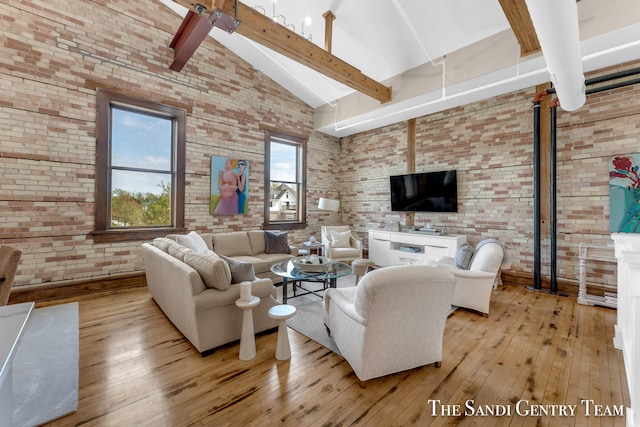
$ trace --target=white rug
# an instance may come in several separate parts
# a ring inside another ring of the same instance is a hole
[[[287,304],[295,306],[297,309],[296,315],[287,320],[287,326],[338,354],[341,354],[333,338],[329,336],[323,322],[323,301],[321,297],[310,294],[291,298],[292,293],[290,284],[289,286]],[[338,279],[337,288],[355,286],[355,276],[349,275]],[[321,289],[322,285],[317,283],[303,282],[302,287],[310,290]],[[278,300],[282,302],[282,288],[278,287]],[[452,305],[449,315],[453,314],[458,307]],[[322,295],[321,291],[318,295]]]
[[[21,427],[37,426],[69,414],[77,409],[78,401],[79,359],[79,335],[78,302],[36,309],[32,314],[15,356],[13,364],[13,387],[14,407],[13,416],[14,426]]]
[[[328,334],[323,322],[323,303],[322,296],[323,292],[319,292],[318,295],[307,295],[292,297],[293,293],[289,284],[287,304],[296,306],[297,310],[296,315],[291,318],[287,319],[287,325],[291,328],[305,336],[338,354],[341,354],[334,340]],[[351,274],[337,279],[337,288],[355,286],[355,275]],[[302,282],[303,287],[310,290],[321,289],[322,283],[306,282]],[[282,302],[282,288],[278,286],[278,300]]]

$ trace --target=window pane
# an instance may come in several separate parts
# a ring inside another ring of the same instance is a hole
[[[133,171],[113,170],[112,175],[111,216],[111,228],[166,226],[172,224],[171,211],[171,174],[140,172]]]
[[[140,168],[157,170],[170,171],[171,167],[172,137],[172,119],[134,112],[112,107],[112,158],[111,165],[117,167]]]
[[[279,143],[272,141],[270,145],[270,156],[271,160],[270,169],[270,177],[272,181],[297,182],[297,145]]]
[[[270,187],[270,199],[269,220],[274,222],[281,221],[297,221],[299,217],[298,212],[297,194],[298,194],[297,188],[289,184],[281,182],[273,182],[272,180]]]

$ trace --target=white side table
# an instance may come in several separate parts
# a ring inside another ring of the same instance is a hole
[[[324,246],[321,242],[315,241],[313,242],[309,241],[305,241],[307,242],[303,242],[303,244],[304,250],[308,251],[309,255],[311,254],[311,251],[315,251],[315,253],[319,255],[324,256]]]
[[[236,306],[243,310],[243,316],[241,337],[239,355],[240,360],[251,360],[256,356],[255,339],[252,312],[252,308],[257,306],[260,302],[260,298],[256,296],[251,296],[251,298],[247,301],[239,299],[235,302]]]
[[[289,318],[295,315],[297,310],[295,306],[284,304],[271,307],[268,312],[268,316],[278,321],[278,329],[276,353],[275,357],[279,360],[286,360],[290,358],[291,354],[286,321]]]
[[[617,298],[611,299],[589,294],[586,281],[586,269],[588,261],[610,262],[615,263],[617,262],[614,245],[603,245],[579,243],[579,271],[580,275],[578,299],[578,304],[588,305],[592,306],[597,305],[613,308],[617,308]],[[605,284],[604,288],[617,293],[617,286],[606,286]]]

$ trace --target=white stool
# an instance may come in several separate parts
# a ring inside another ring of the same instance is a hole
[[[286,320],[296,314],[296,307],[291,305],[283,304],[271,307],[268,312],[268,316],[278,321],[278,329],[276,353],[275,357],[279,360],[286,360],[290,358],[291,354],[287,328]]]

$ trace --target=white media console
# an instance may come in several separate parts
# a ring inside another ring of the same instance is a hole
[[[397,232],[378,230],[369,230],[369,259],[379,266],[384,266],[423,263],[429,261],[434,261],[443,256],[454,257],[458,248],[466,242],[466,236],[460,235],[439,235],[434,233],[420,232]]]

